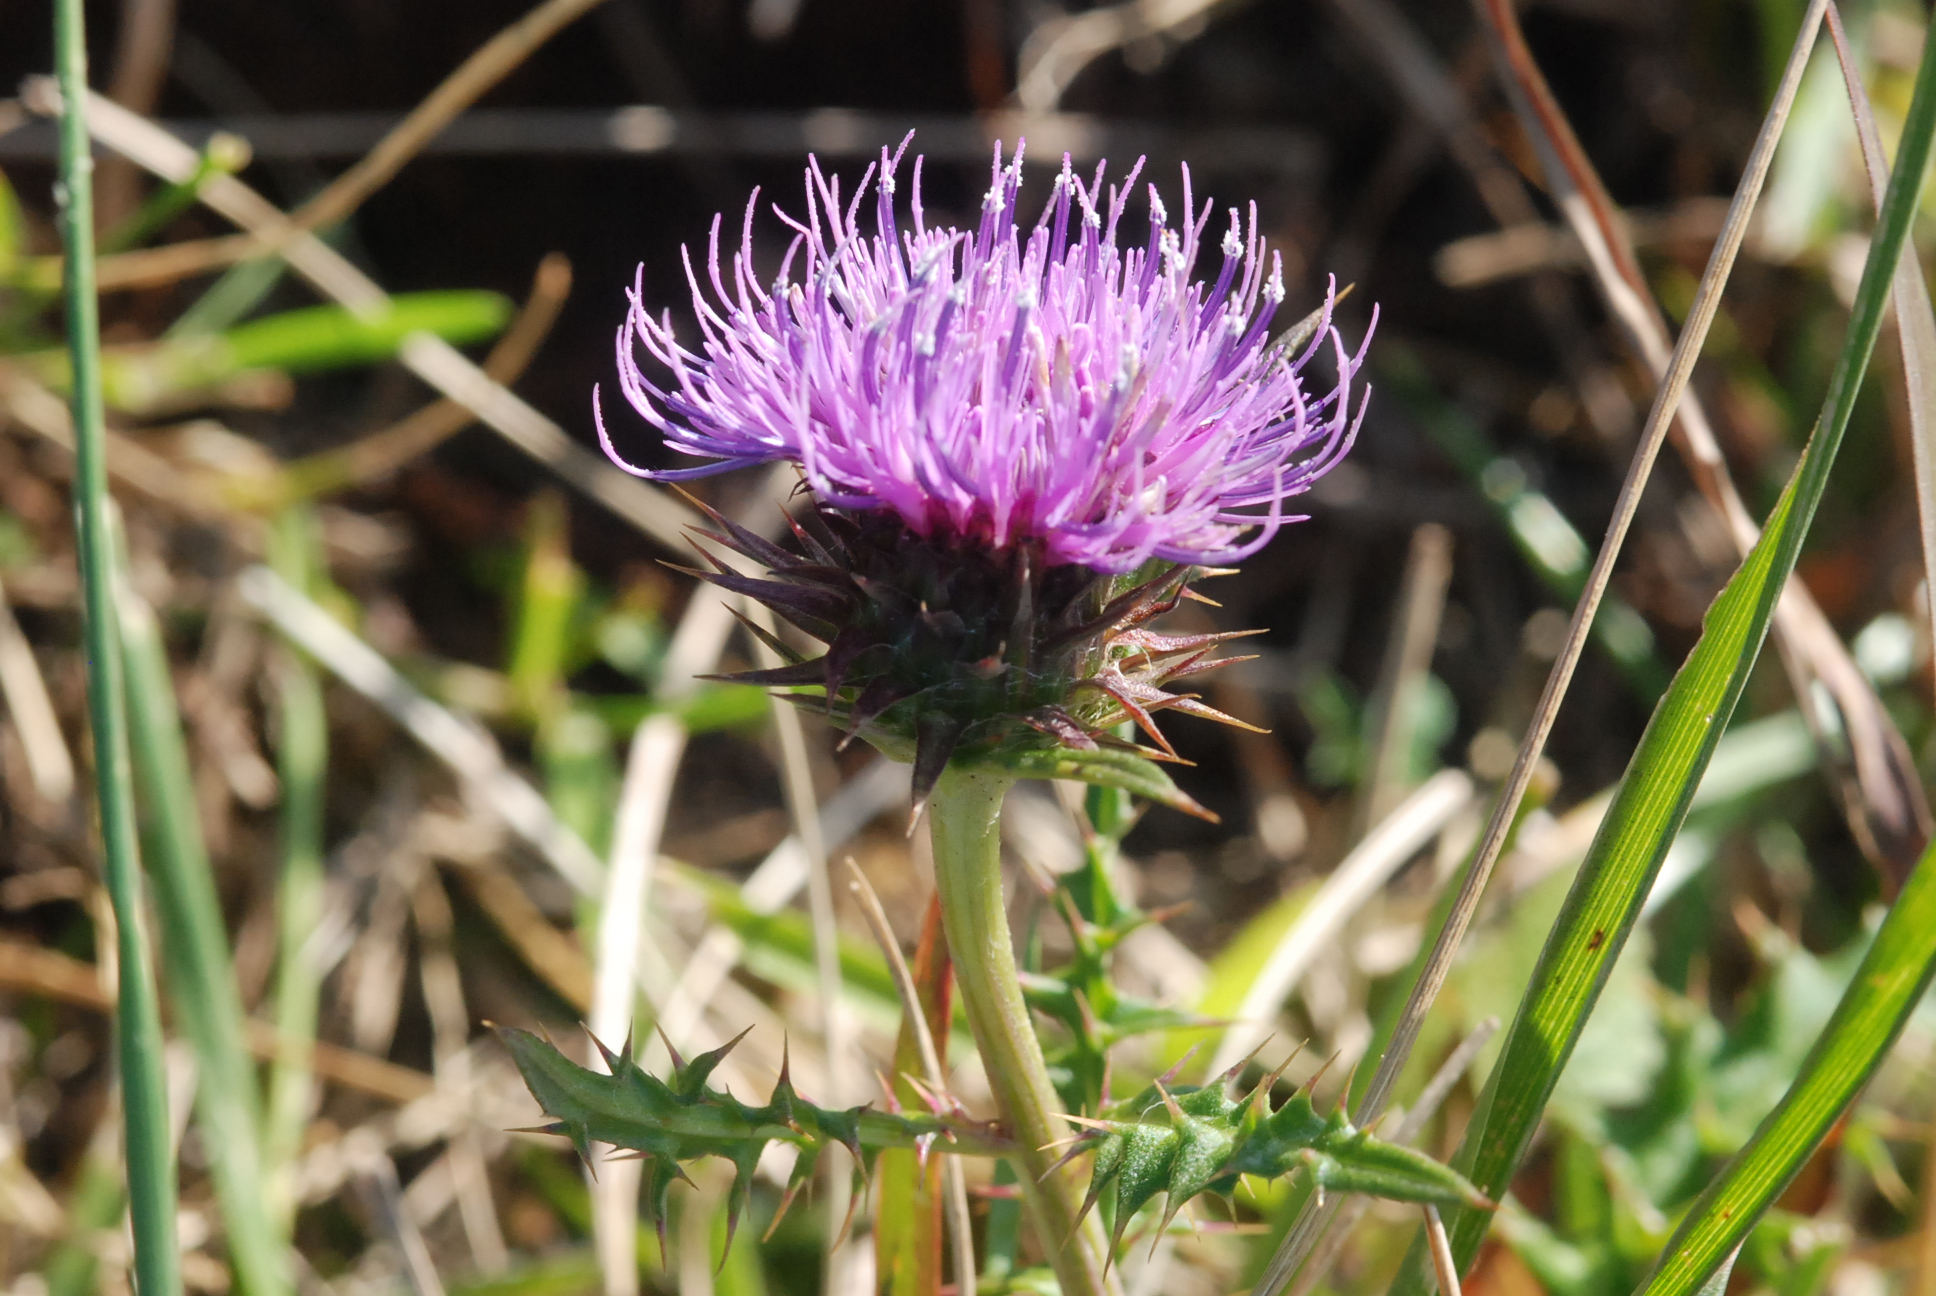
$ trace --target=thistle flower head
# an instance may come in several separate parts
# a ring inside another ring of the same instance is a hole
[[[1105,731],[1133,719],[1171,756],[1151,714],[1166,707],[1229,719],[1165,684],[1208,668],[1216,636],[1163,637],[1146,624],[1186,595],[1188,581],[1258,550],[1288,520],[1285,504],[1339,461],[1364,414],[1348,388],[1361,363],[1330,323],[1334,294],[1302,325],[1273,342],[1268,324],[1285,295],[1278,259],[1264,248],[1255,217],[1231,210],[1214,279],[1194,277],[1213,207],[1197,207],[1184,170],[1182,222],[1174,227],[1153,185],[1146,236],[1125,230],[1127,201],[1141,163],[1120,186],[1077,177],[1066,159],[1045,209],[1031,228],[1017,223],[1022,148],[1005,162],[999,145],[977,229],[930,228],[923,215],[918,157],[904,230],[895,203],[905,141],[844,200],[838,180],[809,165],[805,219],[778,214],[795,233],[774,282],[762,284],[753,270],[751,202],[726,274],[715,220],[704,281],[686,256],[701,344],[693,351],[676,339],[669,316],[649,314],[637,280],[617,345],[622,390],[633,407],[696,465],[655,473],[626,465],[599,421],[606,452],[636,474],[673,481],[781,459],[796,463],[819,508],[817,526],[799,529],[797,553],[725,522],[709,539],[769,569],[765,580],[723,564],[696,575],[763,602],[829,648],[811,661],[771,638],[787,666],[739,677],[773,686],[817,689],[846,731],[914,764],[917,800],[957,753],[1023,773],[1104,781],[1197,810],[1139,755],[1126,762]],[[1328,343],[1340,382],[1322,395],[1305,390],[1305,366]],[[871,190],[875,232],[863,234],[859,215]]]
[[[1278,256],[1267,253],[1255,217],[1230,209],[1214,280],[1193,278],[1214,208],[1196,208],[1186,167],[1181,224],[1173,226],[1153,185],[1147,232],[1126,230],[1126,208],[1141,162],[1121,185],[1106,185],[1104,165],[1085,183],[1066,161],[1033,228],[1017,223],[1023,148],[1005,164],[998,144],[977,230],[928,226],[916,158],[907,230],[894,202],[905,141],[843,201],[839,180],[809,166],[805,220],[778,213],[795,235],[774,283],[759,282],[750,249],[756,198],[748,204],[728,284],[715,220],[704,284],[688,253],[687,269],[703,344],[697,353],[677,341],[668,316],[654,317],[635,283],[617,349],[623,394],[677,451],[708,462],[649,475],[673,481],[774,460],[794,460],[821,504],[849,510],[891,510],[917,536],[1004,548],[1033,541],[1045,562],[1125,575],[1151,560],[1218,566],[1255,553],[1290,517],[1284,507],[1342,457],[1356,429],[1348,389],[1363,352],[1348,353],[1324,306],[1305,345],[1271,344],[1267,328],[1285,293]],[[1331,345],[1340,385],[1318,396],[1306,391],[1302,372],[1319,345]],[[863,234],[859,216],[872,183],[875,232]],[[669,375],[658,382],[639,364],[642,351]]]

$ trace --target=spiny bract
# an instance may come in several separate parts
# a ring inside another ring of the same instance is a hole
[[[1168,757],[1174,755],[1152,714],[1170,708],[1236,724],[1190,694],[1166,692],[1164,685],[1223,664],[1208,653],[1235,634],[1164,635],[1146,623],[1175,607],[1200,569],[1165,565],[1145,579],[1116,577],[1073,566],[1044,566],[1031,545],[999,551],[922,539],[891,515],[822,511],[816,534],[797,525],[798,556],[708,510],[719,529],[702,537],[767,567],[772,579],[750,576],[715,560],[716,570],[689,574],[759,601],[828,649],[812,659],[754,628],[787,665],[729,677],[771,687],[810,688],[849,737],[862,736],[891,757],[913,763],[916,801],[923,800],[950,759],[997,762],[1014,773],[1113,782],[1187,811],[1202,812],[1159,771],[1108,733],[1119,720],[1134,719]]]

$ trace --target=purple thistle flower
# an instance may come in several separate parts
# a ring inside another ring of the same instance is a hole
[[[843,208],[839,182],[809,164],[805,223],[778,212],[796,234],[770,290],[753,276],[749,200],[729,288],[721,269],[719,219],[711,229],[706,292],[687,252],[686,267],[703,341],[698,353],[677,342],[669,318],[647,313],[640,276],[616,344],[625,397],[679,451],[711,463],[654,473],[624,463],[599,418],[603,447],[628,472],[673,481],[785,458],[798,464],[821,505],[852,511],[889,509],[925,540],[966,542],[997,552],[1025,544],[1047,565],[1076,564],[1100,573],[1131,573],[1152,559],[1214,567],[1254,554],[1288,521],[1284,501],[1305,491],[1348,450],[1364,412],[1348,393],[1364,352],[1349,353],[1331,321],[1332,293],[1314,320],[1308,341],[1269,342],[1268,325],[1284,294],[1279,261],[1248,221],[1231,208],[1215,282],[1191,279],[1212,207],[1194,208],[1187,167],[1183,172],[1184,223],[1173,229],[1153,185],[1147,239],[1137,247],[1118,242],[1126,198],[1143,164],[1105,192],[1103,165],[1086,185],[1065,160],[1051,201],[1031,231],[1016,224],[1023,148],[1004,166],[999,144],[978,230],[927,227],[920,202],[921,158],[915,158],[910,232],[897,226],[894,194],[906,143],[868,172]],[[1335,355],[1339,386],[1314,398],[1300,374],[1327,339]],[[873,180],[877,232],[864,236],[857,216]],[[639,364],[641,348],[671,374],[661,386]]]

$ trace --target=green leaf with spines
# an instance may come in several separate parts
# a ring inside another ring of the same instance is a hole
[[[831,1143],[845,1147],[861,1167],[872,1153],[886,1147],[921,1148],[925,1142],[948,1140],[959,1150],[999,1155],[1013,1149],[990,1128],[962,1119],[878,1111],[866,1106],[844,1109],[820,1108],[797,1092],[784,1066],[765,1105],[752,1106],[706,1083],[739,1038],[687,1061],[674,1054],[670,1083],[650,1075],[633,1060],[630,1047],[614,1052],[593,1038],[610,1071],[604,1074],[578,1066],[542,1037],[516,1028],[498,1029],[532,1095],[555,1123],[545,1130],[568,1138],[589,1165],[593,1141],[641,1153],[649,1162],[646,1181],[656,1218],[663,1226],[665,1198],[673,1183],[685,1178],[679,1163],[716,1155],[734,1163],[737,1179],[728,1199],[729,1225],[735,1227],[747,1197],[751,1172],[768,1144],[785,1141],[800,1150],[792,1186],[804,1184],[821,1152]]]
[[[1094,1169],[1083,1212],[1102,1202],[1111,1187],[1115,1232],[1119,1238],[1132,1216],[1161,1192],[1166,1194],[1165,1221],[1196,1196],[1208,1192],[1228,1197],[1242,1176],[1273,1179],[1304,1168],[1320,1191],[1358,1192],[1399,1201],[1492,1208],[1492,1203],[1459,1173],[1410,1148],[1387,1142],[1353,1126],[1341,1107],[1327,1115],[1317,1111],[1306,1088],[1272,1111],[1268,1093],[1277,1076],[1271,1075],[1242,1100],[1228,1097],[1223,1080],[1206,1086],[1165,1087],[1160,1081],[1127,1101],[1114,1105],[1103,1119],[1081,1121],[1086,1133],[1071,1152],[1094,1151]]]
[[[728,1199],[729,1227],[736,1227],[747,1198],[751,1175],[767,1145],[784,1141],[800,1150],[786,1198],[807,1182],[822,1151],[838,1143],[863,1167],[872,1153],[887,1148],[932,1149],[979,1156],[1013,1156],[1017,1150],[1000,1129],[958,1116],[819,1107],[797,1093],[784,1067],[766,1104],[753,1106],[707,1084],[713,1071],[738,1040],[687,1061],[674,1055],[670,1081],[648,1075],[626,1051],[599,1048],[610,1074],[579,1067],[538,1035],[511,1028],[498,1028],[527,1086],[554,1123],[544,1131],[565,1136],[588,1162],[593,1141],[639,1152],[650,1162],[645,1183],[659,1222],[672,1184],[686,1178],[679,1163],[713,1155],[733,1162],[737,1178]],[[1085,1214],[1110,1188],[1117,1231],[1160,1191],[1170,1215],[1204,1191],[1228,1195],[1242,1175],[1272,1179],[1305,1168],[1321,1189],[1367,1193],[1395,1200],[1490,1207],[1491,1203],[1459,1174],[1428,1157],[1355,1128],[1340,1109],[1327,1116],[1316,1111],[1306,1090],[1271,1110],[1269,1076],[1242,1100],[1232,1100],[1220,1084],[1166,1089],[1158,1082],[1095,1120],[1079,1119],[1086,1129],[1068,1156],[1095,1153]]]

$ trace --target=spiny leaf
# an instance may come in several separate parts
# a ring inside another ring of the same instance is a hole
[[[726,1158],[736,1167],[736,1181],[727,1201],[729,1239],[747,1198],[748,1177],[768,1144],[785,1141],[801,1150],[788,1200],[828,1144],[845,1146],[863,1172],[868,1154],[886,1147],[919,1148],[924,1140],[947,1139],[952,1150],[999,1155],[1013,1149],[991,1129],[964,1121],[874,1111],[867,1107],[826,1110],[799,1095],[784,1068],[765,1106],[751,1106],[706,1084],[713,1070],[744,1035],[688,1061],[675,1060],[671,1085],[644,1072],[629,1054],[599,1047],[611,1071],[606,1075],[577,1066],[542,1038],[520,1029],[498,1028],[531,1093],[589,1165],[591,1143],[601,1142],[638,1152],[649,1161],[645,1186],[662,1227],[665,1201],[673,1183],[687,1179],[679,1163],[710,1155]]]
[[[1221,1084],[1166,1089],[1159,1083],[1112,1109],[1112,1119],[1078,1121],[1096,1155],[1085,1207],[1098,1203],[1114,1185],[1115,1228],[1119,1236],[1129,1218],[1162,1191],[1166,1196],[1165,1223],[1188,1201],[1206,1191],[1227,1194],[1243,1174],[1272,1179],[1305,1167],[1321,1189],[1365,1193],[1393,1200],[1491,1209],[1492,1203],[1459,1173],[1409,1148],[1386,1142],[1354,1127],[1340,1108],[1328,1116],[1315,1111],[1307,1087],[1271,1112],[1268,1094],[1273,1075],[1240,1101],[1229,1098]]]

